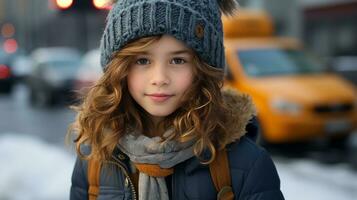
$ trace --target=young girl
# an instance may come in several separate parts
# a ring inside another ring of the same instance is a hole
[[[255,144],[249,137],[245,136],[246,127],[253,127],[247,131],[255,131],[254,124],[247,125],[253,119],[254,111],[250,98],[231,90],[221,90],[223,81],[223,69],[225,65],[221,13],[232,14],[236,4],[233,0],[122,0],[115,3],[108,16],[107,23],[101,42],[101,58],[104,74],[87,95],[81,105],[77,107],[78,115],[70,130],[76,134],[76,148],[79,156],[76,162],[72,178],[70,199],[141,199],[145,200],[192,199],[213,200],[222,197],[227,189],[234,194],[235,199],[251,200],[255,199],[270,200],[279,200],[284,198],[280,190],[280,181],[274,165],[267,152]],[[99,173],[98,184],[94,190],[89,182],[88,168],[90,159],[102,163]],[[231,184],[220,191],[215,190],[215,176],[230,172]],[[219,171],[224,163],[216,160],[218,153],[226,150],[228,171]],[[210,165],[214,162],[219,167],[211,171]]]

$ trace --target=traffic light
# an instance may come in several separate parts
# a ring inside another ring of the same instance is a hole
[[[111,0],[51,0],[53,1],[56,8],[62,11],[86,11],[101,10],[105,10],[110,9],[110,3],[113,1]]]
[[[112,1],[108,0],[92,0],[92,3],[95,8],[100,9],[110,9],[110,2]]]
[[[9,54],[14,53],[16,52],[18,48],[18,44],[16,40],[14,39],[6,39],[4,42],[3,46],[3,50],[7,53]]]
[[[69,9],[73,4],[73,1],[75,0],[55,0],[55,4],[58,9],[63,10]]]

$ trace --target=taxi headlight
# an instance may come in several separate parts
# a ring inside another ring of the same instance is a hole
[[[300,114],[300,113],[302,110],[302,106],[294,102],[289,101],[282,99],[278,98],[280,99],[275,99],[271,101],[271,107],[275,110],[281,113],[286,113],[296,115]]]

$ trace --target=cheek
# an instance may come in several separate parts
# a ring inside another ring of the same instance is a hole
[[[192,71],[188,71],[188,72],[180,74],[180,76],[176,76],[176,85],[180,87],[180,89],[185,91],[192,85],[193,79],[193,73]]]
[[[128,89],[131,95],[134,96],[135,96],[135,92],[138,92],[140,90],[142,81],[141,80],[140,82],[141,78],[138,74],[132,73],[129,72],[128,76],[127,77],[127,81]]]

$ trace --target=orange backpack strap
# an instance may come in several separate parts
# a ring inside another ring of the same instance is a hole
[[[88,190],[89,200],[96,200],[99,193],[99,185],[101,166],[101,162],[98,160],[94,159],[90,159],[89,161],[88,159],[88,178],[89,188]]]
[[[218,192],[217,196],[217,200],[230,200],[234,199],[234,195],[233,190],[231,186],[231,180],[230,171],[227,152],[226,153],[226,149],[222,149],[224,150],[218,151],[215,159],[209,166],[211,176],[215,187]]]
[[[217,196],[217,200],[230,200],[234,199],[234,194],[231,185],[231,180],[229,164],[226,149],[222,149],[224,150],[218,151],[215,159],[209,166],[211,176],[215,187],[218,192]],[[89,196],[89,200],[96,200],[99,193],[99,181],[101,168],[101,164],[99,160],[93,159],[88,160],[88,179],[89,187],[88,192]]]

